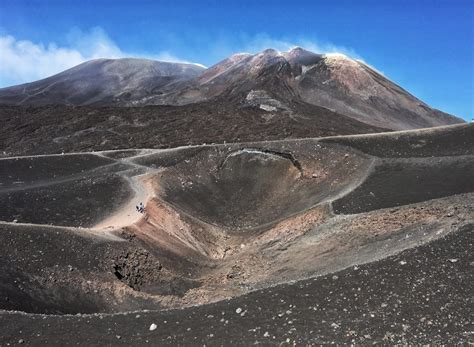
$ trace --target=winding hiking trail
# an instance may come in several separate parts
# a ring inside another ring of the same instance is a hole
[[[135,169],[144,170],[145,173],[137,175],[132,174],[128,176],[128,173],[134,170],[125,170],[122,174],[129,184],[131,189],[133,190],[133,195],[127,203],[123,205],[116,211],[92,227],[92,229],[104,229],[113,230],[131,225],[140,220],[143,216],[143,214],[138,212],[136,208],[140,203],[143,203],[145,207],[150,199],[155,196],[154,192],[145,181],[161,170],[155,169],[134,163],[131,159],[141,155],[160,152],[157,150],[152,151],[148,150],[141,150],[140,154],[132,157],[121,159],[120,161],[134,167]],[[103,156],[103,154],[94,153]]]
[[[134,194],[130,201],[102,221],[91,227],[91,229],[109,229],[113,230],[134,224],[144,216],[136,210],[136,206],[142,203],[146,206],[147,202],[154,194],[143,182],[147,175],[139,175],[141,176],[126,177],[130,185],[134,192]]]

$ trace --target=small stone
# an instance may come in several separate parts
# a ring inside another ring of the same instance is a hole
[[[406,265],[407,263],[407,262],[402,260],[402,261],[399,262],[400,265]]]
[[[455,258],[451,259],[448,260],[452,263],[455,263],[459,260]]]
[[[152,331],[156,330],[157,329],[157,325],[154,323],[150,325],[149,330]]]
[[[242,308],[238,307],[240,308],[237,308],[235,312],[238,314],[240,314],[242,312]]]
[[[269,335],[268,331],[267,333],[266,331],[263,336],[266,337],[270,336]]]
[[[25,342],[23,341],[25,340],[22,339],[18,340],[19,345],[20,344],[23,344]]]

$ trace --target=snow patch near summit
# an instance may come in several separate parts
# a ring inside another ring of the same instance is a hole
[[[314,64],[310,65],[301,65],[302,73],[303,74],[304,74],[309,70],[310,70],[316,66],[317,66],[317,64]]]
[[[251,90],[247,95],[245,100],[249,105],[257,107],[268,112],[275,111],[279,109],[284,110],[290,110],[287,106],[280,101],[271,97],[265,90]]]
[[[275,111],[277,110],[277,108],[273,106],[264,104],[261,104],[259,107],[259,108],[268,112]]]

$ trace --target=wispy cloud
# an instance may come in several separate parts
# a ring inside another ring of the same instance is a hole
[[[0,81],[1,85],[25,82],[45,77],[78,64],[87,59],[77,50],[69,48],[59,47],[55,44],[51,43],[46,46],[42,44],[36,44],[30,41],[24,40],[17,40],[12,36],[0,36]]]
[[[45,44],[32,42],[28,40],[19,40],[10,35],[0,36],[0,87],[33,81],[53,75],[91,59],[103,58],[140,57],[165,61],[180,62],[185,62],[169,52],[160,52],[155,55],[139,55],[122,51],[102,28],[97,27],[85,32],[74,28],[67,36],[68,45],[60,46],[53,42]]]
[[[287,51],[296,46],[300,46],[311,51],[319,53],[342,53],[358,59],[362,59],[353,49],[305,37],[274,37],[264,33],[251,35],[244,33],[229,35],[223,35],[216,38],[208,37],[204,38],[188,37],[189,40],[197,42],[185,42],[184,38],[179,36],[167,41],[170,46],[165,49],[159,49],[156,53],[150,52],[139,54],[125,51],[116,44],[102,28],[96,27],[86,31],[74,28],[66,36],[66,43],[60,46],[54,42],[43,43],[26,40],[19,40],[13,36],[7,35],[0,36],[0,87],[33,81],[53,75],[91,59],[104,58],[139,57],[163,61],[190,63],[179,56],[185,56],[210,64],[216,63],[230,55],[239,52],[256,53],[268,48],[272,48],[282,51]],[[189,43],[194,43],[194,48],[187,48]],[[196,55],[196,47],[199,47],[200,55]],[[179,52],[178,55],[172,52]]]
[[[356,59],[362,59],[361,55],[352,48],[328,42],[323,41],[313,37],[303,36],[274,36],[264,32],[252,34],[241,32],[239,33],[222,33],[218,34],[214,37],[207,36],[203,37],[192,37],[188,38],[188,45],[190,42],[194,49],[189,51],[189,55],[210,65],[211,65],[235,53],[249,53],[254,54],[268,48],[272,48],[281,51],[287,51],[297,46],[316,53],[341,53]],[[181,47],[186,44],[179,38],[175,38],[170,44],[170,50],[179,51]],[[196,56],[195,52],[202,50],[202,42],[207,43],[205,53],[202,57]]]
[[[295,37],[291,38],[287,37],[276,38],[264,33],[260,33],[251,37],[250,36],[245,44],[244,42],[244,49],[250,53],[255,53],[268,48],[272,48],[281,51],[287,51],[297,46],[301,47],[310,51],[317,53],[341,53],[358,59],[362,58],[353,49],[326,42],[320,42],[314,39],[302,37]]]

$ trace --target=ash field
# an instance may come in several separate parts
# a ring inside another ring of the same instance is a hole
[[[236,55],[204,71],[196,68],[166,65],[165,76],[152,76],[134,60],[129,79],[96,95],[89,90],[69,96],[67,87],[83,76],[103,76],[107,84],[113,84],[114,75],[130,68],[129,61],[100,62],[100,66],[114,63],[112,78],[109,70],[98,72],[97,62],[85,63],[95,68],[88,74],[81,73],[83,67],[27,85],[0,89],[1,144],[0,173],[0,345],[210,345],[405,344],[472,344],[472,324],[474,200],[474,126],[427,106],[362,63],[339,57],[326,57],[299,49],[281,54],[269,49],[255,56]],[[126,90],[129,84],[136,89],[132,95],[108,95]],[[361,89],[377,94],[368,99],[358,94]],[[143,214],[135,208],[142,201],[146,207]]]

